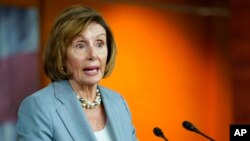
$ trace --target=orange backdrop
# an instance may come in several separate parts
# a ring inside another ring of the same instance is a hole
[[[174,141],[206,141],[208,140],[194,133],[186,131],[181,125],[182,121],[187,120],[191,121],[202,131],[219,141],[229,141],[229,125],[232,121],[232,106],[231,89],[228,61],[224,52],[217,49],[224,48],[225,42],[224,37],[217,37],[226,31],[218,26],[216,31],[211,31],[209,17],[200,17],[196,15],[190,15],[167,10],[159,9],[153,6],[148,6],[117,4],[108,3],[103,5],[96,2],[90,3],[90,7],[96,7],[105,17],[114,33],[117,42],[118,50],[116,66],[112,75],[108,78],[104,80],[100,83],[119,92],[126,98],[131,110],[134,124],[140,141],[152,141],[163,140],[154,136],[152,131],[154,127],[158,126],[162,129],[168,139]],[[41,50],[43,50],[50,29],[53,21],[58,12],[69,5],[84,2],[81,0],[68,0],[63,1],[59,0],[27,0],[23,1],[9,0],[3,0],[7,3],[18,5],[38,5],[41,13]],[[44,86],[50,81],[41,72],[41,85]],[[212,34],[218,32],[221,34]]]
[[[185,140],[197,140],[201,141],[206,139],[200,136],[185,130],[181,124],[183,120],[188,120],[194,123],[199,129],[217,140],[225,141],[229,139],[229,125],[232,121],[230,85],[228,75],[228,69],[223,58],[221,58],[216,49],[206,49],[209,45],[202,47],[204,43],[200,43],[201,37],[199,38],[197,33],[190,33],[188,28],[193,28],[194,32],[199,32],[199,25],[191,25],[187,23],[182,23],[184,18],[180,15],[169,13],[159,10],[136,6],[122,5],[112,5],[108,6],[104,6],[100,9],[111,27],[114,33],[117,42],[118,50],[116,66],[112,75],[100,83],[106,86],[118,91],[125,97],[131,109],[134,123],[137,130],[138,139],[145,141],[161,140],[153,135],[152,129],[157,126],[161,128],[169,140],[174,140],[178,141]],[[202,32],[198,34],[202,36]],[[215,45],[217,43],[210,43]]]

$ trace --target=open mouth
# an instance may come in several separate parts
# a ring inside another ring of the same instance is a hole
[[[90,75],[94,75],[98,73],[99,69],[99,67],[97,66],[91,66],[89,67],[85,67],[83,70],[85,74]]]

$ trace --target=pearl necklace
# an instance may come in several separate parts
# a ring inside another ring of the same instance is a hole
[[[93,102],[92,102],[88,100],[84,99],[77,95],[78,98],[81,104],[82,108],[87,109],[92,109],[101,104],[101,99],[102,101],[101,95],[99,91],[99,89],[97,89],[96,94],[96,96]]]

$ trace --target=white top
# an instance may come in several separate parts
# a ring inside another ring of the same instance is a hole
[[[94,133],[97,139],[97,141],[112,141],[110,134],[110,132],[107,127],[107,123],[106,125],[103,129],[99,131],[95,131]]]

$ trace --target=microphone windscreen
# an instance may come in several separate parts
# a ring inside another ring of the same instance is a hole
[[[153,129],[154,134],[159,137],[163,136],[163,134],[160,128],[156,127]]]
[[[191,131],[195,131],[196,133],[197,130],[195,126],[191,123],[187,121],[183,121],[183,123],[182,124],[184,128]]]

